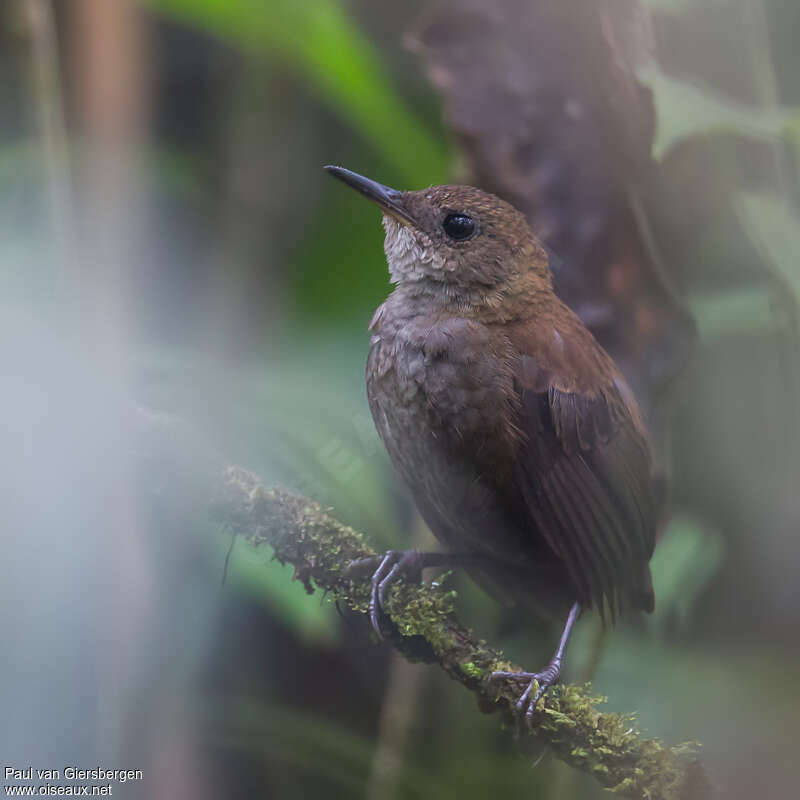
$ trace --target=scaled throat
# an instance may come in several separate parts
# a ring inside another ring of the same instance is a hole
[[[445,261],[429,237],[420,231],[415,231],[406,224],[398,221],[391,215],[383,214],[383,225],[386,232],[384,246],[391,282],[395,284],[416,283],[430,279],[441,281],[445,280]]]

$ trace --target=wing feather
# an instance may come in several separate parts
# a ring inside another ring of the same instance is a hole
[[[518,424],[524,439],[515,468],[515,481],[541,537],[564,564],[582,604],[609,610],[613,619],[625,603],[649,610],[652,606],[652,593],[647,565],[653,549],[656,524],[656,511],[652,496],[651,459],[647,439],[634,401],[609,361],[602,362],[608,369],[596,371],[595,385],[573,386],[541,356],[527,353],[521,358],[516,384],[520,400]],[[608,357],[595,345],[602,359]]]

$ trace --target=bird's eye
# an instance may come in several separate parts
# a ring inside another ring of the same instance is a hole
[[[466,214],[460,213],[452,213],[447,215],[442,224],[443,229],[448,236],[455,240],[463,240],[472,236],[475,230],[475,223],[473,219]]]

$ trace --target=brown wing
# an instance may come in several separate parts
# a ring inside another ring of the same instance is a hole
[[[648,565],[654,546],[657,513],[653,495],[649,446],[634,398],[607,356],[584,330],[574,332],[579,341],[557,335],[557,353],[542,352],[540,345],[536,355],[521,354],[516,368],[515,385],[520,397],[519,427],[525,438],[515,465],[515,480],[540,533],[551,548],[562,559],[583,604],[604,610],[604,600],[613,615],[626,603],[650,611],[654,605]]]

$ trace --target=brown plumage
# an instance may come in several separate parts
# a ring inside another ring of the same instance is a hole
[[[373,316],[366,388],[375,424],[394,464],[410,488],[426,522],[451,552],[475,557],[472,574],[502,600],[550,612],[564,612],[574,603],[616,613],[622,606],[652,611],[653,595],[648,566],[654,545],[656,518],[647,435],[635,399],[611,359],[575,315],[554,295],[546,254],[521,214],[499,198],[471,187],[443,186],[416,192],[396,192],[338,167],[330,171],[380,204],[384,211],[385,249],[395,290]],[[376,575],[375,586],[385,585],[386,569]]]

